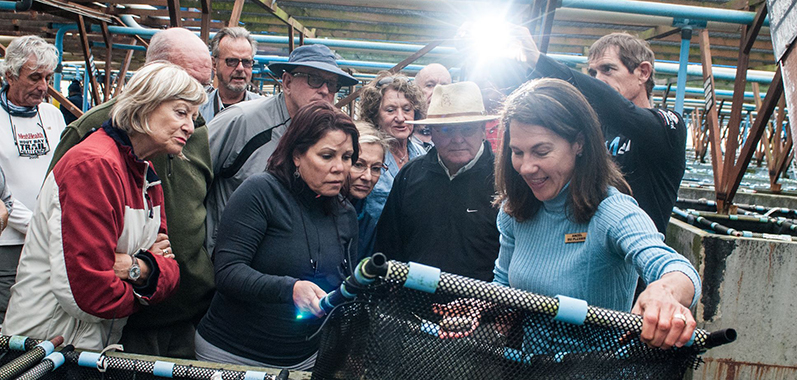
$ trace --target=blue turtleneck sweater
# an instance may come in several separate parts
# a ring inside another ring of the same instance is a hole
[[[689,261],[666,245],[651,219],[637,205],[636,201],[612,187],[591,220],[585,224],[577,224],[568,219],[565,212],[569,186],[565,186],[557,197],[544,203],[536,215],[523,222],[519,222],[501,210],[497,218],[501,247],[494,271],[494,281],[504,285],[548,296],[563,295],[585,300],[591,305],[626,312],[631,310],[635,287],[639,275],[648,283],[657,280],[667,273],[679,271],[687,275],[696,287],[692,307],[699,298],[701,286],[698,274]],[[577,234],[586,233],[586,239],[579,240]],[[565,242],[568,237],[574,242]]]

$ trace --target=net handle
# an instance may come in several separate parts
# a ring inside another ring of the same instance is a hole
[[[527,311],[557,317],[560,313],[561,300],[501,285],[496,283],[490,283],[437,270],[439,278],[430,278],[432,272],[427,269],[421,269],[419,276],[411,272],[417,267],[426,267],[415,263],[408,264],[392,260],[387,263],[388,269],[384,280],[417,290],[421,290],[416,282],[421,281],[429,292],[461,296],[465,296],[458,290],[464,288],[476,289],[481,288],[486,290],[478,294],[466,296],[473,298],[500,304]],[[633,333],[640,333],[642,328],[642,316],[593,306],[587,306],[583,323],[599,326],[623,329]],[[707,349],[733,342],[736,338],[736,331],[732,329],[720,330],[712,333],[701,329],[696,329],[689,344],[699,349]],[[428,284],[435,284],[431,288]]]

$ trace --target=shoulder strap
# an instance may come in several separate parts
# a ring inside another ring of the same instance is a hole
[[[226,168],[222,168],[220,174],[222,178],[228,179],[234,176],[241,168],[255,151],[267,143],[272,140],[272,133],[273,129],[284,125],[292,119],[289,118],[277,125],[260,132],[247,142],[232,164],[232,165]]]

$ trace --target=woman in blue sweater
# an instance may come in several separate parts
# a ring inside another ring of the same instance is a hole
[[[701,284],[696,271],[689,261],[664,244],[663,237],[630,195],[629,187],[607,153],[595,113],[581,93],[567,82],[555,78],[528,82],[506,99],[503,123],[505,129],[503,144],[496,171],[497,202],[501,207],[497,222],[501,237],[501,247],[494,271],[497,283],[549,296],[562,295],[586,300],[590,305],[641,314],[643,318],[642,341],[656,347],[682,346],[688,342],[696,325],[689,309],[699,298]],[[649,285],[632,307],[635,285],[639,275]]]

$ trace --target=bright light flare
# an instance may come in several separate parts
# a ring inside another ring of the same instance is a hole
[[[472,23],[472,30],[469,36],[466,37],[470,39],[468,43],[478,56],[506,56],[507,50],[511,46],[514,39],[510,32],[510,29],[505,20],[497,18],[492,19],[482,20]]]

